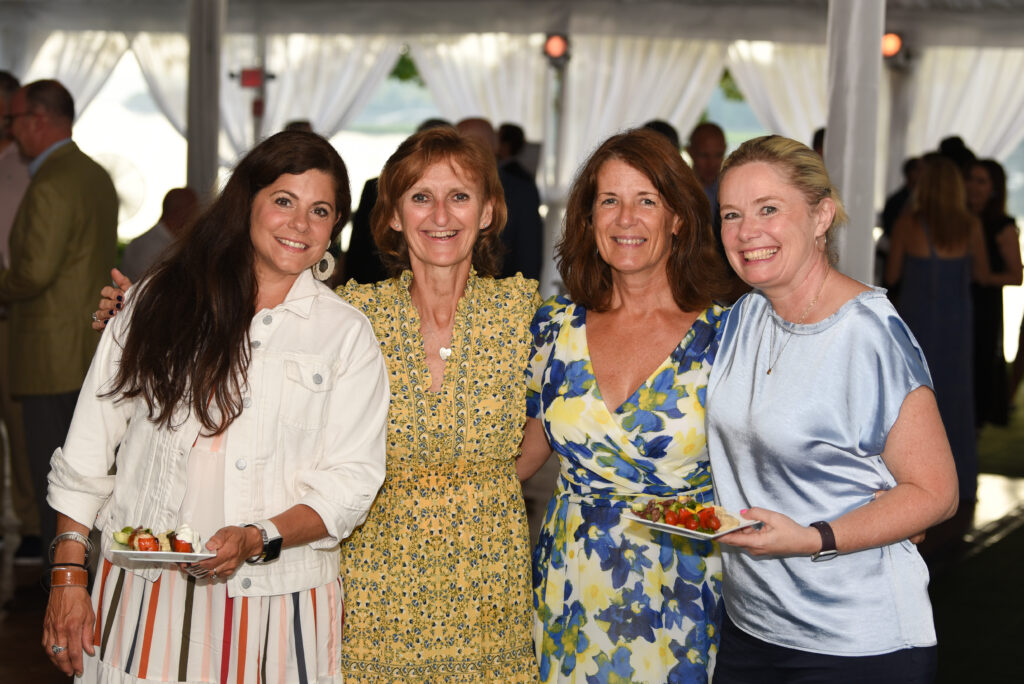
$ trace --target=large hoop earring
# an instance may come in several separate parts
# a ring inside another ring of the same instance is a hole
[[[323,257],[315,264],[311,268],[314,277],[321,282],[329,279],[333,273],[336,265],[334,257],[326,250]]]

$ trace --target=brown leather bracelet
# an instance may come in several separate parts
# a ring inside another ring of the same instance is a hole
[[[66,586],[77,586],[86,587],[88,584],[88,573],[85,569],[58,566],[51,569],[51,588]]]

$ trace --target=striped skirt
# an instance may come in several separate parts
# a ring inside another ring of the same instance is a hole
[[[84,681],[122,684],[130,682],[177,682],[221,684],[342,683],[340,667],[343,614],[343,593],[340,578],[314,589],[284,595],[260,597],[229,597],[224,581],[198,580],[175,569],[167,569],[152,583],[104,560],[92,592],[96,620],[94,632],[95,657],[85,656]]]

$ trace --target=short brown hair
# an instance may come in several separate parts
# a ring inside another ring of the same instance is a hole
[[[810,207],[816,207],[824,198],[831,198],[835,206],[835,214],[826,234],[826,253],[829,263],[834,266],[839,259],[835,243],[835,230],[847,221],[847,214],[837,191],[832,184],[821,156],[802,143],[779,135],[769,135],[755,138],[742,143],[724,162],[721,173],[721,180],[731,170],[748,163],[763,162],[777,168],[788,182],[802,194]]]
[[[680,230],[673,236],[667,268],[668,278],[676,304],[684,311],[699,310],[728,295],[732,284],[730,273],[718,252],[712,226],[710,203],[693,172],[664,135],[648,129],[633,129],[609,138],[591,155],[578,174],[569,195],[563,234],[556,247],[556,258],[560,274],[573,301],[595,311],[606,310],[611,303],[613,270],[598,254],[593,224],[593,211],[597,189],[597,178],[602,165],[613,159],[622,161],[645,175],[663,198],[668,208],[681,222]]]
[[[493,212],[490,225],[481,231],[474,246],[472,262],[479,275],[494,276],[500,272],[503,247],[499,236],[507,221],[507,210],[494,155],[475,140],[459,134],[453,127],[435,127],[414,134],[403,142],[385,164],[378,182],[378,197],[371,215],[373,237],[385,266],[393,276],[410,266],[408,247],[403,233],[393,230],[390,224],[393,217],[398,211],[401,198],[423,175],[430,165],[441,162],[456,165],[473,180],[481,184],[483,192],[483,203],[493,202]]]

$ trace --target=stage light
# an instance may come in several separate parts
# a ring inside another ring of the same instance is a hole
[[[549,34],[546,39],[544,46],[544,53],[548,58],[553,67],[563,67],[569,59],[569,47],[567,37],[563,34]]]
[[[902,48],[902,39],[900,35],[896,33],[887,33],[883,36],[881,45],[883,57],[888,58],[893,58],[899,53]]]

